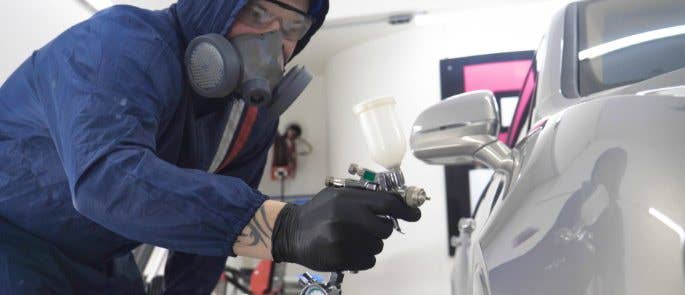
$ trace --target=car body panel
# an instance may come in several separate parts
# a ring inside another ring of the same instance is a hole
[[[514,164],[512,173],[496,172],[486,189],[471,222],[471,227],[456,240],[457,247],[453,270],[453,294],[685,294],[685,181],[680,180],[685,173],[685,139],[681,130],[685,124],[685,68],[636,83],[596,93],[586,97],[578,97],[577,91],[568,91],[570,79],[576,75],[575,69],[564,63],[564,56],[575,43],[567,28],[578,25],[572,19],[577,5],[572,3],[555,15],[536,57],[535,67],[538,77],[530,122],[511,152]]]
[[[493,294],[685,294],[685,274],[683,270],[683,230],[680,226],[685,224],[685,204],[682,200],[685,184],[681,179],[685,168],[685,157],[664,155],[676,155],[685,150],[685,140],[676,134],[680,126],[685,126],[685,100],[677,97],[661,96],[615,96],[591,101],[574,106],[552,117],[544,128],[532,135],[518,147],[521,167],[504,199],[494,207],[489,219],[474,232],[474,244],[480,246],[489,274],[489,283]]]

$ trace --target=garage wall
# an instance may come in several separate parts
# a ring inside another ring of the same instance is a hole
[[[454,14],[421,20],[425,25],[356,46],[340,53],[331,59],[326,68],[329,126],[330,174],[344,177],[349,163],[354,162],[372,168],[380,168],[370,160],[359,125],[351,110],[355,104],[368,99],[389,95],[394,96],[398,102],[398,113],[408,138],[413,122],[420,112],[440,100],[439,60],[444,58],[533,49],[538,45],[549,19],[558,6],[550,3],[531,6],[501,6],[493,9]],[[395,234],[386,242],[384,252],[380,255],[375,269],[355,275],[346,276],[344,291],[351,294],[449,294],[450,287],[449,282],[450,264],[448,258],[444,176],[442,167],[429,166],[419,161],[408,153],[403,164],[407,184],[423,186],[433,199],[422,209],[424,218],[417,224],[403,224],[406,235]]]
[[[2,39],[0,43],[0,84],[4,82],[19,65],[30,56],[33,51],[43,46],[62,32],[73,25],[90,17],[91,13],[72,0],[24,0],[20,1],[4,1],[0,13],[0,18],[3,24],[0,28],[0,35]]]
[[[329,161],[328,150],[328,120],[327,116],[328,102],[325,95],[326,87],[326,79],[318,75],[298,99],[282,116],[280,122],[279,132],[283,132],[290,123],[299,123],[303,131],[302,137],[308,141],[313,147],[313,151],[309,156],[298,156],[298,165],[296,178],[285,181],[285,196],[294,196],[312,195],[323,189],[325,177],[329,170],[328,165]],[[270,151],[266,169],[260,185],[260,191],[271,196],[280,196],[280,181],[270,180],[270,170],[272,151]]]

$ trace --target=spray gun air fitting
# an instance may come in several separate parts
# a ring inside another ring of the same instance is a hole
[[[329,283],[324,283],[322,279],[318,277],[310,275],[309,273],[303,273],[299,278],[299,283],[303,288],[300,293],[300,295],[342,295],[341,287],[342,281],[345,275],[341,273],[332,273],[329,279]]]

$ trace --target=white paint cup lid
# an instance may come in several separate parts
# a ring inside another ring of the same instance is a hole
[[[380,98],[372,99],[358,104],[353,107],[353,112],[357,115],[376,108],[388,105],[396,105],[396,100],[392,97],[382,97]]]

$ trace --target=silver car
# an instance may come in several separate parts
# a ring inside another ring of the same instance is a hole
[[[685,87],[685,0],[616,0],[572,3],[556,15],[539,49],[523,90],[508,140],[498,141],[500,114],[493,94],[488,91],[471,92],[448,99],[426,110],[416,121],[411,141],[414,155],[427,163],[442,165],[481,162],[495,171],[472,217],[461,220],[457,251],[454,259],[453,294],[685,294],[685,154]]]

